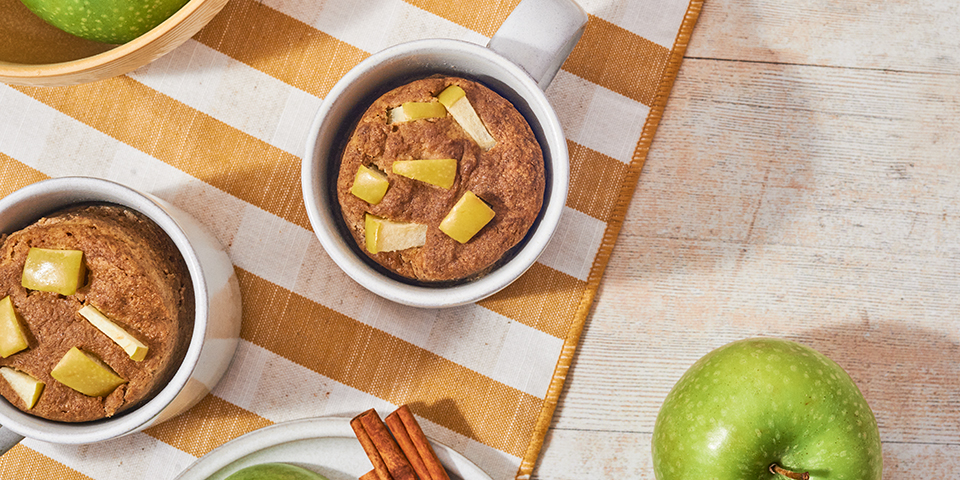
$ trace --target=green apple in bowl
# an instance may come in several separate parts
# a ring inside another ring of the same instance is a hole
[[[270,462],[246,467],[239,470],[228,476],[226,480],[328,480],[323,476],[295,465],[279,462]]]
[[[684,374],[665,399],[655,423],[651,451],[657,480],[740,480],[753,479],[880,480],[882,473],[881,441],[875,417],[862,394],[848,374],[837,364],[812,348],[788,340],[769,338],[754,338],[731,343],[712,351],[699,360]]]
[[[161,23],[181,8],[188,0],[21,0],[24,5],[48,23],[62,30],[82,38],[112,44],[123,44],[138,37]]]

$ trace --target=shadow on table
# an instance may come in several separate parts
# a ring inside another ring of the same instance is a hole
[[[960,443],[960,341],[943,332],[956,331],[955,327],[937,331],[901,322],[884,321],[875,322],[863,312],[860,323],[835,325],[813,329],[792,339],[809,345],[840,364],[850,375],[862,391],[877,418],[882,440],[886,443],[953,445]],[[884,454],[887,473],[898,465],[889,447]],[[954,323],[956,319],[943,319],[944,324]]]
[[[473,430],[454,400],[447,398],[429,404],[425,402],[419,401],[413,402],[408,404],[411,411],[438,424],[442,425],[468,438],[475,438]]]

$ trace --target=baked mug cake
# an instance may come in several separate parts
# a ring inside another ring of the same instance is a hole
[[[75,207],[46,216],[23,229],[2,237],[0,244],[0,357],[0,393],[17,408],[33,415],[55,421],[82,422],[109,417],[141,404],[162,388],[177,369],[190,341],[194,312],[192,283],[184,261],[171,239],[151,220],[127,208],[113,205],[97,204]]]
[[[543,153],[529,124],[510,102],[480,83],[459,77],[435,76],[410,82],[379,97],[361,116],[342,153],[337,182],[337,196],[342,216],[359,249],[383,267],[403,277],[424,282],[438,282],[478,278],[493,268],[526,234],[535,221],[543,203],[545,180]]]

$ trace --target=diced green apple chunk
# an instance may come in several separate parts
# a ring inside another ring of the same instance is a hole
[[[0,355],[4,358],[23,350],[28,347],[28,342],[23,330],[22,326],[12,302],[11,298],[8,296],[0,300]]]
[[[367,250],[371,253],[398,251],[416,247],[423,246],[426,242],[427,225],[408,222],[396,222],[368,213],[365,216],[365,241]]]
[[[455,240],[462,244],[466,243],[494,218],[495,214],[494,210],[481,199],[472,192],[467,191],[458,201],[438,226],[440,230]]]
[[[25,404],[27,409],[32,409],[36,404],[40,397],[45,386],[45,384],[28,374],[10,367],[0,367],[0,374],[8,383]]]
[[[393,163],[392,168],[394,173],[406,177],[441,187],[445,189],[450,189],[454,182],[456,175],[458,163],[456,159],[421,159],[419,160],[398,160]]]
[[[490,134],[470,102],[462,88],[456,85],[450,85],[438,95],[439,102],[444,105],[449,112],[468,135],[480,146],[482,150],[487,151],[495,146],[496,141]]]
[[[31,248],[28,252],[22,275],[21,283],[24,288],[34,290],[54,292],[64,295],[73,295],[82,284],[85,274],[85,266],[83,260],[83,252],[78,250],[68,250]]]
[[[377,169],[361,165],[358,170],[353,184],[350,191],[353,195],[371,204],[376,204],[380,202],[385,195],[389,185],[389,181],[386,175]]]
[[[112,321],[95,307],[91,305],[87,305],[79,310],[80,315],[84,317],[99,330],[106,335],[125,351],[133,361],[141,361],[145,358],[148,351],[148,347],[125,330]]]
[[[447,108],[454,103],[465,97],[465,91],[460,87],[456,85],[451,85],[447,87],[437,95],[438,101]]]
[[[446,108],[442,104],[435,102],[406,102],[397,107],[389,109],[387,123],[390,124],[430,118],[441,118],[445,117],[447,113]]]
[[[115,373],[112,369],[95,356],[83,351],[76,347],[72,347],[52,370],[50,375],[59,382],[85,395],[96,397],[102,397],[108,395],[117,387],[127,381]]]

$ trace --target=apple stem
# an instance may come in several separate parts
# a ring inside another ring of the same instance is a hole
[[[769,467],[769,471],[774,474],[778,474],[794,480],[809,480],[810,476],[808,472],[800,473],[793,472],[785,469],[781,467],[776,463],[772,463]]]

